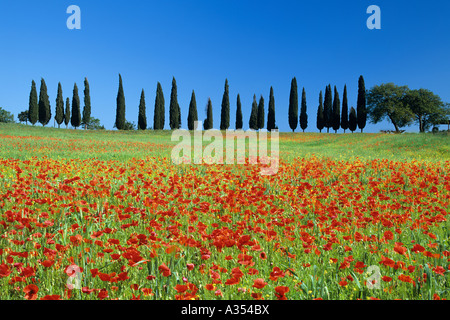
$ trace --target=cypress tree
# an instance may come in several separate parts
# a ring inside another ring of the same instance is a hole
[[[258,106],[257,117],[257,125],[258,129],[263,129],[264,127],[264,120],[265,116],[264,105],[264,99],[262,95],[261,95]]]
[[[352,108],[351,106],[349,117],[349,130],[353,133],[357,128],[357,118],[356,111],[353,106]]]
[[[322,91],[320,91],[319,98],[319,104],[317,114],[317,127],[321,133],[323,128],[325,127],[324,114],[323,100],[323,96]]]
[[[158,81],[157,86],[155,102],[153,128],[155,130],[162,130],[164,129],[165,121],[165,102],[161,84]]]
[[[290,96],[289,103],[289,122],[290,128],[292,129],[293,133],[297,127],[298,123],[298,99],[297,82],[295,77],[294,77],[291,82]]]
[[[326,88],[324,102],[324,124],[327,129],[327,133],[329,133],[329,128],[332,127],[332,98],[331,85],[328,85]]]
[[[229,90],[228,81],[226,78],[224,92],[222,101],[221,110],[221,117],[220,130],[225,130],[229,128],[230,116],[230,109],[229,94]]]
[[[204,123],[204,130],[209,130],[213,128],[213,116],[212,103],[210,98],[208,98],[208,101],[206,109],[206,115],[207,115],[206,119]]]
[[[75,82],[73,91],[72,108],[71,125],[76,129],[79,125],[80,127],[81,120],[80,101],[78,93],[78,88]]]
[[[308,125],[307,105],[306,99],[306,95],[305,88],[303,88],[302,93],[301,109],[299,123],[300,121],[300,126],[303,131],[304,132]]]
[[[147,126],[146,108],[145,103],[145,96],[144,89],[142,89],[140,100],[138,118],[138,129],[141,130],[146,130]]]
[[[37,95],[36,84],[34,80],[32,80],[32,85],[30,93],[29,102],[28,119],[32,125],[36,125],[35,124],[38,120],[39,116],[38,105],[38,100]]]
[[[58,128],[60,128],[60,125],[63,123],[64,119],[64,103],[62,89],[61,83],[58,83],[57,95],[56,102],[55,119],[58,125]]]
[[[341,126],[345,134],[345,130],[349,128],[348,111],[347,89],[347,88],[345,84],[344,89],[342,107]]]
[[[273,87],[270,88],[269,102],[268,111],[267,130],[270,131],[274,130],[276,128],[275,111],[275,102],[273,90]]]
[[[66,101],[65,111],[64,118],[64,122],[66,126],[66,128],[67,128],[70,121],[70,100],[67,96]]]
[[[123,87],[122,78],[120,74],[119,75],[119,87],[116,101],[117,103],[116,114],[116,118],[115,127],[119,130],[124,130],[126,121],[125,116],[125,107],[126,109],[125,103],[125,99]]]
[[[358,82],[358,88],[357,109],[357,123],[362,133],[366,123],[367,118],[366,105],[366,99],[365,84],[363,76],[361,75]]]
[[[256,95],[254,95],[253,100],[250,118],[249,121],[249,128],[253,130],[258,130],[258,122],[257,124],[258,116],[258,105],[256,99]]]
[[[340,101],[339,94],[335,85],[334,90],[334,98],[333,105],[332,122],[332,126],[335,131],[336,134],[337,132],[337,131],[340,127],[340,112],[341,114],[340,107]]]
[[[187,119],[188,125],[188,129],[191,130],[195,130],[195,122],[198,121],[198,115],[196,102],[195,93],[193,89],[189,106],[188,118]]]
[[[235,124],[236,130],[239,130],[243,128],[243,123],[242,108],[240,99],[240,95],[238,93],[237,97],[237,101],[236,118],[236,126]]]
[[[85,78],[84,81],[84,87],[85,85],[84,94],[84,105],[81,124],[84,125],[85,129],[86,129],[88,124],[90,123],[91,111],[90,93],[90,89],[89,84],[87,78]]]
[[[42,77],[41,79],[41,83],[39,99],[38,107],[39,109],[39,122],[44,126],[48,123],[51,118],[51,113],[50,106],[49,97],[47,93],[47,87],[44,79]]]
[[[177,129],[179,129],[181,125],[180,114],[180,109],[177,98],[177,86],[175,78],[173,77],[172,83],[171,96],[169,110],[169,115],[170,127],[172,130]]]

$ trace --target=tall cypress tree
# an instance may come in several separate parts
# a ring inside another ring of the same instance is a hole
[[[29,102],[28,119],[32,125],[35,125],[39,118],[38,99],[37,95],[36,84],[34,80],[32,80],[32,85],[30,93]]]
[[[366,97],[365,84],[363,76],[361,75],[358,82],[358,88],[357,109],[357,120],[358,126],[361,130],[362,133],[365,127],[367,118],[366,103]]]
[[[224,92],[222,101],[221,110],[221,117],[220,130],[225,130],[229,128],[230,116],[230,111],[229,92],[229,88],[228,81],[226,78],[225,83]]]
[[[58,85],[56,102],[55,119],[58,125],[58,128],[60,128],[60,125],[63,123],[64,119],[64,103],[62,89],[61,83],[59,81]]]
[[[332,122],[332,126],[335,131],[336,134],[337,132],[337,131],[340,127],[340,101],[339,94],[335,85],[334,90],[334,98],[333,105]]]
[[[212,103],[210,98],[208,98],[208,101],[206,109],[206,115],[207,115],[206,119],[204,123],[204,130],[209,130],[213,128],[213,116]]]
[[[258,105],[256,99],[256,95],[254,95],[253,100],[250,118],[249,121],[249,128],[253,130],[258,130]]]
[[[273,87],[270,88],[269,102],[268,111],[267,130],[270,131],[274,130],[276,128],[275,111],[275,101],[274,96]]]
[[[264,103],[264,99],[262,95],[261,95],[258,106],[257,119],[257,125],[258,129],[263,129],[264,127],[265,118]]]
[[[72,108],[71,125],[76,129],[81,123],[81,118],[80,101],[78,92],[78,88],[77,86],[75,82],[73,91]]]
[[[70,100],[68,96],[66,99],[65,111],[64,116],[64,122],[67,128],[70,121]]]
[[[122,78],[120,74],[119,75],[119,87],[116,101],[117,103],[116,114],[116,118],[115,127],[119,130],[123,130],[125,127],[125,121],[126,123],[125,114],[125,107],[126,109],[125,103],[125,99],[123,87]]]
[[[302,92],[301,109],[299,123],[300,121],[300,126],[303,131],[304,132],[308,125],[307,105],[306,99],[306,95],[305,88],[303,88]]]
[[[289,114],[288,112],[289,119],[289,123],[291,130],[292,128],[293,133],[297,127],[298,123],[298,95],[297,82],[295,77],[294,77],[291,82],[290,96],[289,101]]]
[[[172,130],[177,129],[179,129],[181,125],[180,117],[181,117],[180,113],[180,109],[177,98],[177,86],[176,81],[174,76],[172,82],[171,96],[169,110],[169,117],[170,127]]]
[[[138,129],[141,130],[146,130],[147,126],[146,108],[145,101],[145,96],[144,89],[142,89],[141,94],[139,107],[138,118]]]
[[[237,101],[236,118],[236,125],[235,123],[236,130],[239,130],[243,128],[243,123],[242,108],[240,99],[240,95],[238,93],[237,97]]]
[[[165,102],[161,84],[158,81],[157,86],[154,112],[153,125],[153,129],[156,130],[162,130],[164,129],[165,121]]]
[[[41,82],[39,100],[38,106],[39,110],[39,122],[44,126],[48,123],[51,118],[51,113],[49,97],[47,93],[47,87],[44,79],[42,78],[41,77]]]
[[[195,93],[193,89],[191,96],[191,100],[190,100],[188,116],[187,120],[188,124],[188,129],[191,130],[195,130],[195,122],[198,121],[198,117],[197,106],[196,102]]]
[[[84,80],[84,106],[82,116],[81,124],[84,125],[85,129],[86,129],[88,124],[90,123],[91,114],[91,110],[90,91],[89,83],[86,77]]]
[[[317,114],[317,120],[316,124],[318,129],[320,132],[320,134],[325,126],[324,113],[323,100],[323,96],[322,91],[320,91],[319,98],[319,104]]]
[[[329,128],[332,127],[332,105],[333,101],[332,98],[331,85],[328,85],[326,88],[324,102],[324,124],[327,129],[327,133],[329,133]]]
[[[347,89],[346,85],[345,84],[344,89],[343,97],[342,108],[341,123],[341,127],[344,131],[344,134],[347,128],[349,128],[348,111]]]
[[[357,120],[356,109],[355,111],[354,107],[351,107],[349,115],[349,130],[353,133],[357,128]]]

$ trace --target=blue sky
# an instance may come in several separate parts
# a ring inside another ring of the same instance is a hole
[[[205,118],[205,108],[208,97],[212,99],[215,129],[220,125],[220,109],[225,79],[229,81],[231,109],[231,128],[235,122],[236,95],[240,93],[244,115],[244,129],[248,128],[248,123],[253,95],[263,95],[267,109],[270,87],[274,88],[277,124],[281,131],[289,131],[287,112],[291,79],[296,76],[300,95],[303,87],[306,91],[309,120],[308,131],[317,132],[315,123],[319,92],[329,84],[338,88],[342,100],[343,87],[347,83],[349,106],[356,106],[358,76],[363,75],[368,89],[374,85],[390,82],[415,88],[427,88],[440,96],[445,102],[450,102],[450,19],[450,1],[363,0],[347,1],[253,1],[247,0],[181,1],[61,1],[17,1],[2,3],[0,11],[0,106],[16,115],[27,108],[32,79],[36,81],[38,89],[41,77],[45,79],[49,92],[53,117],[58,81],[62,84],[64,97],[72,97],[73,84],[77,83],[82,101],[84,76],[88,78],[91,90],[92,116],[100,119],[107,129],[112,129],[115,119],[116,98],[118,86],[118,73],[122,75],[126,100],[126,119],[137,123],[138,108],[141,89],[145,89],[148,124],[152,124],[157,81],[162,85],[166,103],[166,130],[168,126],[170,93],[172,77],[176,78],[178,86],[178,99],[182,113],[182,126],[186,128],[188,108],[192,90],[195,90],[200,121]],[[70,30],[66,27],[67,7],[74,4],[81,8],[81,30]],[[367,7],[374,4],[381,8],[381,30],[370,30],[366,27]],[[394,129],[388,122],[375,125],[368,123],[365,132],[377,132],[381,129]]]

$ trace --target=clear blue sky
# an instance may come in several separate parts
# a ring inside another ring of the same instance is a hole
[[[205,118],[205,108],[208,97],[212,99],[215,129],[220,125],[220,109],[225,79],[229,81],[231,108],[231,128],[235,122],[236,95],[240,93],[244,115],[244,129],[248,128],[248,123],[253,95],[264,95],[266,112],[270,87],[274,88],[277,124],[281,131],[289,131],[287,112],[291,79],[296,76],[300,95],[302,87],[306,89],[310,131],[316,132],[316,115],[319,92],[329,84],[338,88],[342,100],[343,85],[347,84],[349,105],[356,106],[358,76],[363,75],[368,89],[374,85],[390,82],[415,88],[427,88],[440,96],[445,102],[450,102],[450,2],[441,0],[415,1],[396,0],[314,1],[187,0],[173,1],[88,1],[84,0],[62,1],[17,1],[3,2],[0,9],[0,106],[14,113],[16,119],[19,112],[27,109],[31,82],[34,78],[39,91],[40,78],[44,78],[48,87],[53,117],[58,81],[62,84],[64,97],[72,97],[73,84],[77,83],[83,101],[83,79],[88,78],[91,90],[92,116],[100,119],[107,129],[112,129],[115,119],[116,98],[118,86],[118,73],[122,75],[126,100],[126,119],[137,123],[138,108],[141,89],[145,89],[148,123],[152,125],[157,81],[161,82],[166,102],[166,128],[168,128],[168,114],[172,76],[176,78],[178,86],[178,99],[182,113],[182,126],[186,128],[188,108],[191,92],[195,90],[200,121]],[[81,8],[81,30],[70,30],[66,27],[67,7],[73,3]],[[381,30],[370,30],[366,27],[367,7],[374,4],[381,8]],[[366,132],[377,132],[381,129],[394,129],[389,123],[374,125],[367,123]]]

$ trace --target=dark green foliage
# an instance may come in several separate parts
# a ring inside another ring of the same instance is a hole
[[[30,93],[29,101],[28,118],[31,124],[33,125],[37,122],[39,118],[38,103],[36,84],[34,80],[32,80],[32,85]]]
[[[340,101],[339,94],[335,85],[334,90],[334,99],[333,103],[332,122],[332,126],[335,131],[336,134],[338,129],[339,131],[340,126]]]
[[[221,108],[221,117],[220,130],[225,130],[229,128],[230,118],[230,111],[229,92],[229,88],[228,81],[226,78],[225,84],[224,91]]]
[[[237,101],[236,118],[236,125],[235,123],[236,130],[239,130],[243,128],[243,121],[242,108],[240,99],[240,95],[238,93],[237,97]]]
[[[92,117],[90,117],[90,120],[88,124],[87,125],[87,129],[90,130],[105,130],[104,126],[100,124],[100,120],[96,118]]]
[[[345,84],[344,89],[342,105],[341,125],[341,127],[344,131],[348,129],[349,128],[348,111],[348,105],[347,92],[347,88]]]
[[[420,89],[416,90],[409,90],[405,97],[405,102],[408,106],[408,107],[414,115],[414,122],[419,125],[419,132],[423,133],[434,125],[438,125],[445,122],[450,112],[448,105],[443,102],[440,97],[429,90],[425,89]]]
[[[84,83],[85,88],[84,91],[84,106],[82,116],[81,124],[85,126],[85,129],[90,122],[91,112],[90,90],[89,84],[87,78],[85,78]]]
[[[328,85],[326,88],[324,102],[324,124],[327,129],[327,133],[332,126],[332,118],[333,120],[332,113],[332,107],[333,101],[332,96],[331,85]]]
[[[170,128],[173,130],[175,129],[179,129],[181,125],[180,114],[180,109],[177,98],[177,86],[175,78],[173,76],[170,102],[169,111]]]
[[[145,96],[144,89],[142,89],[139,106],[138,119],[138,129],[141,130],[146,130],[147,126],[146,108],[145,103]]]
[[[21,112],[18,114],[18,118],[19,122],[25,122],[27,125],[28,119],[28,110],[24,110],[26,111]]]
[[[51,114],[49,97],[47,91],[47,87],[44,79],[42,77],[41,82],[39,100],[38,106],[39,112],[39,121],[43,126],[47,125],[51,118]]]
[[[324,113],[323,100],[323,96],[322,91],[320,91],[319,98],[319,104],[317,114],[317,120],[316,124],[319,131],[322,132],[322,131],[325,126]]]
[[[126,123],[125,114],[126,110],[124,91],[123,87],[122,78],[120,74],[119,75],[119,87],[116,102],[117,102],[116,115],[115,127],[119,130],[125,130],[125,121]]]
[[[301,107],[300,116],[299,123],[300,121],[300,126],[303,131],[303,133],[308,126],[307,104],[306,99],[306,93],[305,88],[303,88],[302,93]]]
[[[206,119],[204,123],[204,130],[209,130],[213,128],[213,116],[212,103],[210,98],[208,98],[208,101],[206,109],[206,115],[207,115]]]
[[[72,127],[77,128],[81,123],[81,118],[80,101],[78,92],[78,88],[76,84],[76,82],[74,85],[72,103],[71,122]]]
[[[253,100],[250,118],[249,121],[249,128],[253,130],[258,130],[258,121],[257,123],[258,117],[258,105],[256,99],[256,95],[254,95]]]
[[[264,127],[264,120],[265,116],[264,105],[264,99],[262,95],[261,95],[258,106],[257,117],[257,125],[258,129],[263,129]]]
[[[64,117],[64,122],[67,128],[68,125],[70,121],[70,100],[67,96],[66,101]]]
[[[351,107],[349,115],[349,130],[353,133],[357,128],[357,120],[356,109],[355,111],[354,107]]]
[[[63,96],[61,83],[58,83],[57,95],[56,102],[55,119],[58,125],[58,129],[64,120],[64,101]]]
[[[153,125],[153,129],[156,130],[162,130],[164,129],[165,121],[165,101],[161,85],[158,81],[157,86],[154,112]]]
[[[275,101],[274,96],[273,87],[270,88],[269,102],[268,111],[267,130],[270,131],[276,129],[275,110]]]
[[[415,116],[408,106],[406,97],[409,91],[408,86],[398,86],[392,83],[388,83],[386,84],[376,85],[367,92],[367,113],[372,123],[377,123],[386,119],[390,121],[394,125],[396,132],[400,132],[400,128],[412,124]]]
[[[358,126],[361,130],[362,133],[366,125],[367,116],[366,105],[366,97],[365,82],[363,76],[361,75],[358,81],[358,88],[357,109],[357,120]]]
[[[123,130],[127,131],[128,130],[136,130],[136,124],[133,122],[131,122],[127,120],[125,120],[125,124],[124,125]]]
[[[298,125],[298,95],[297,82],[295,77],[294,77],[291,82],[290,96],[289,101],[289,109],[288,113],[289,121],[289,125],[293,132],[294,132]]]
[[[14,123],[14,116],[9,111],[5,110],[4,109],[0,107],[0,123]]]
[[[187,120],[188,124],[188,129],[190,130],[194,130],[196,129],[195,122],[198,121],[198,117],[197,106],[196,102],[195,93],[193,89],[191,96],[191,98],[189,106],[188,116]]]

